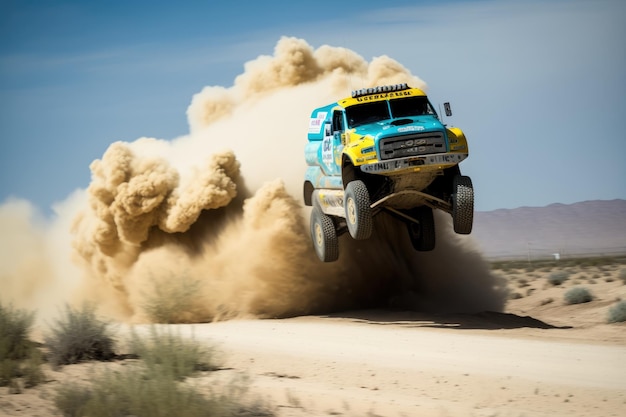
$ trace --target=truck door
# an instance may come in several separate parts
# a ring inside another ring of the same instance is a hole
[[[341,171],[341,156],[343,148],[342,137],[344,133],[344,117],[343,112],[339,110],[334,110],[331,120],[324,124],[324,137],[322,147],[322,159],[324,163],[324,171],[329,175],[340,175]]]

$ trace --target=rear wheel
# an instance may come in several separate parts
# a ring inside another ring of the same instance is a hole
[[[432,208],[426,206],[422,206],[410,212],[419,223],[419,224],[411,222],[407,225],[410,240],[415,250],[420,251],[430,251],[434,249],[435,245],[435,226]]]
[[[473,226],[474,204],[474,192],[471,178],[467,176],[456,175],[453,181],[452,204],[452,214],[454,231],[459,234],[470,234]]]
[[[337,260],[339,255],[338,244],[338,239],[332,218],[324,213],[317,207],[313,207],[311,214],[310,227],[311,236],[316,253],[319,259],[324,262],[332,262]]]
[[[349,182],[345,189],[344,206],[346,217],[347,228],[353,239],[360,240],[368,239],[371,236],[373,228],[373,218],[370,205],[370,198],[369,193],[364,183],[360,180]]]

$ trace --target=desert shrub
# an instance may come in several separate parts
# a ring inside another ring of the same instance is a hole
[[[152,327],[149,338],[143,339],[133,333],[131,341],[131,351],[141,358],[151,373],[165,374],[176,380],[181,380],[197,371],[204,371],[218,369],[213,360],[213,350],[203,346],[194,340],[184,339],[170,330],[160,332],[156,327]]]
[[[573,287],[567,291],[564,295],[565,300],[567,304],[577,304],[584,303],[592,301],[593,297],[589,290],[584,287]]]
[[[109,330],[109,324],[97,318],[94,307],[85,303],[79,310],[66,305],[62,315],[50,328],[50,333],[45,336],[45,343],[49,353],[49,360],[52,366],[57,367],[61,365],[77,363],[84,361],[95,360],[107,361],[115,358],[114,347],[114,340]]]
[[[201,282],[192,278],[186,274],[181,277],[169,277],[158,279],[153,279],[151,290],[143,294],[144,301],[142,307],[145,313],[153,323],[171,324],[180,323],[203,322],[210,321],[211,317],[206,312],[205,302],[201,297]]]
[[[58,387],[53,397],[53,402],[57,409],[62,412],[64,417],[78,417],[87,415],[87,406],[92,398],[92,388],[90,387],[82,386],[75,383],[66,383]]]
[[[184,375],[193,367],[173,365],[181,362],[199,364],[204,356],[199,354],[202,350],[197,343],[184,340],[177,335],[159,333],[154,330],[147,341],[143,341],[134,333],[131,344],[141,356],[139,361],[126,367],[119,372],[107,371],[95,377],[90,385],[69,384],[58,388],[54,397],[55,405],[63,415],[75,417],[102,417],[117,416],[158,417],[174,416],[189,417],[263,416],[270,417],[274,415],[269,408],[257,402],[246,402],[245,398],[249,384],[242,380],[235,380],[223,387],[211,386],[204,395],[194,386],[182,382]],[[179,354],[175,350],[182,350],[187,353]],[[163,343],[167,345],[165,349],[158,345]]]
[[[34,321],[34,314],[24,310],[16,309],[11,306],[5,306],[0,303],[0,360],[19,360],[27,358],[30,354],[33,348],[33,344],[29,339],[29,334]]]
[[[57,408],[66,416],[88,416],[93,417],[124,416],[165,416],[210,416],[211,405],[193,389],[179,385],[173,379],[163,376],[148,378],[142,373],[132,369],[127,369],[121,372],[107,372],[95,378],[92,386],[83,386],[75,384],[62,387],[57,391],[54,401]]]
[[[270,417],[274,415],[269,409],[257,403],[247,404],[241,402],[247,387],[239,386],[235,389],[215,390],[204,395],[196,388],[178,382],[164,375],[154,376],[147,378],[142,373],[132,369],[126,369],[121,372],[108,372],[97,377],[91,386],[69,385],[62,387],[58,390],[54,399],[55,406],[66,416],[79,417],[85,416],[94,417],[125,416],[148,417],[202,417],[263,416]]]
[[[570,273],[566,271],[555,271],[557,272],[552,272],[547,278],[549,283],[555,286],[561,285],[564,282],[569,279]]]
[[[34,386],[44,381],[44,375],[41,369],[42,360],[41,355],[35,344],[28,338],[34,321],[34,313],[4,305],[0,302],[0,386],[9,386],[12,393],[19,393],[22,389],[22,385],[27,388]],[[21,384],[17,379],[22,378]]]
[[[618,278],[625,284],[626,284],[626,268],[622,268],[619,272],[618,274]]]
[[[26,388],[30,388],[36,386],[45,381],[45,375],[41,367],[43,363],[43,359],[41,353],[38,349],[34,349],[26,360],[22,362],[21,370],[24,386]]]
[[[608,318],[609,323],[626,322],[626,301],[622,300],[622,301],[617,302],[614,306],[609,309]]]

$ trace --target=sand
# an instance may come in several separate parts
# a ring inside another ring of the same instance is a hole
[[[495,271],[508,280],[511,297],[504,313],[486,312],[475,314],[427,313],[393,310],[364,310],[341,312],[323,316],[304,316],[285,319],[243,319],[213,323],[175,326],[178,331],[217,349],[222,370],[201,373],[187,381],[202,390],[238,376],[249,377],[251,396],[262,400],[279,416],[501,416],[623,416],[626,412],[626,323],[607,324],[608,310],[618,299],[626,299],[626,284],[619,278],[626,264],[557,267],[526,266]],[[57,387],[67,381],[88,381],[105,368],[112,369],[126,366],[126,360],[108,363],[91,363],[67,366],[56,372],[46,367],[47,383],[18,394],[9,394],[7,388],[0,389],[0,414],[10,416],[60,416],[54,409],[51,397]],[[582,286],[590,290],[595,298],[589,303],[566,305],[564,293],[573,286]],[[567,270],[570,278],[560,285],[552,285],[547,278],[556,270]],[[138,332],[148,331],[148,326],[134,326]],[[121,324],[117,331],[124,334],[129,328]]]

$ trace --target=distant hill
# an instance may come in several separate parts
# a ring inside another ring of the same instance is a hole
[[[626,254],[626,199],[585,201],[573,204],[553,204],[543,207],[524,207],[475,213],[475,221],[472,236],[488,258],[525,258],[529,256],[533,259],[552,257],[557,252],[561,257],[608,254]]]

